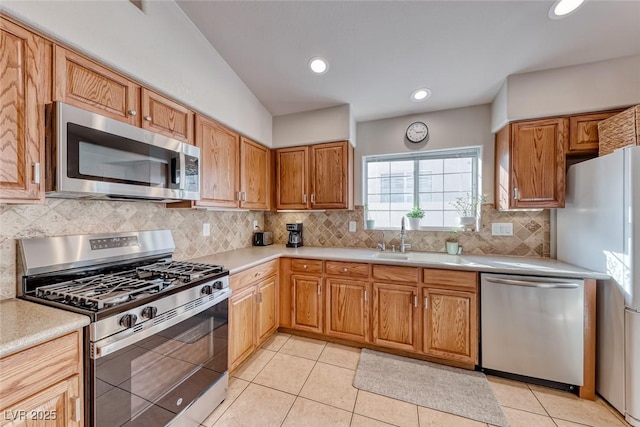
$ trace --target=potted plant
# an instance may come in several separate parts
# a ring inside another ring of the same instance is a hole
[[[458,254],[459,250],[459,245],[458,241],[457,230],[454,230],[450,231],[448,236],[445,241],[446,251],[449,254],[453,255]]]
[[[419,230],[420,222],[422,218],[423,218],[425,214],[424,210],[415,205],[411,211],[406,214],[409,222],[409,229],[414,230]]]
[[[486,195],[473,196],[469,193],[465,196],[456,198],[451,204],[457,211],[460,215],[458,220],[460,225],[464,228],[474,229],[475,227],[480,206],[486,201]]]
[[[364,209],[366,220],[366,228],[369,229],[374,229],[375,227],[375,220],[370,217],[368,206],[367,204],[364,205]]]

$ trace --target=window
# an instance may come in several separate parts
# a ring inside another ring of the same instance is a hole
[[[458,225],[456,219],[459,215],[450,203],[459,197],[478,196],[480,147],[462,149],[444,150],[394,155],[364,156],[364,190],[369,218],[375,220],[376,228],[400,228],[401,218],[416,205],[426,211],[421,223],[421,227],[438,228],[454,227]]]

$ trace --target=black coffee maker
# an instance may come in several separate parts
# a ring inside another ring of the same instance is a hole
[[[287,240],[286,247],[299,247],[303,246],[303,235],[302,237],[303,223],[292,223],[290,224],[286,224],[286,228],[289,233],[288,242]]]

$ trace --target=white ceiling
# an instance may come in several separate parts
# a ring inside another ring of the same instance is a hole
[[[547,13],[554,1],[179,1],[177,3],[256,96],[274,116],[328,107],[348,103],[357,121],[362,121],[487,103],[491,102],[506,77],[511,74],[578,64],[618,57],[640,54],[640,1],[586,0],[582,7],[564,19],[550,20]],[[327,58],[331,67],[325,75],[312,75],[307,68],[309,58],[318,55]],[[423,86],[433,90],[432,98],[418,104],[410,100],[410,93]]]

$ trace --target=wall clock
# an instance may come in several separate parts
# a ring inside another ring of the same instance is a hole
[[[419,143],[425,140],[428,136],[428,129],[427,125],[423,122],[412,122],[408,127],[406,131],[406,136],[409,141],[413,143]]]

